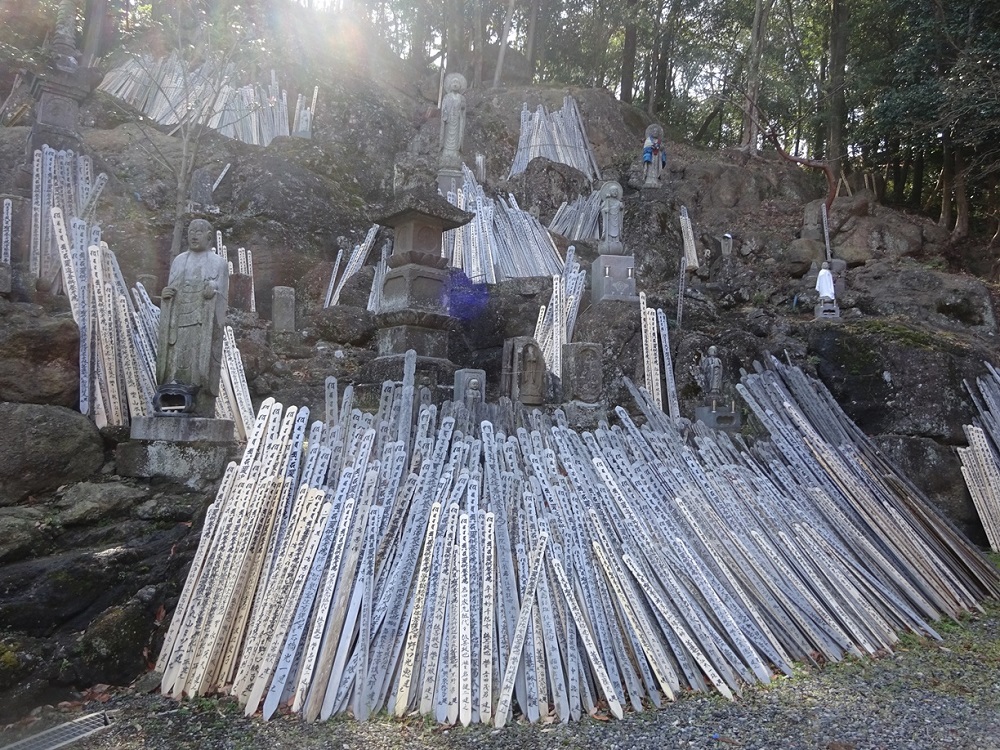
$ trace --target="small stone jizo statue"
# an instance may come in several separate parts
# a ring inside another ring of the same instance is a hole
[[[720,399],[722,388],[722,378],[723,370],[721,360],[718,356],[717,347],[713,345],[709,347],[707,355],[703,356],[699,363],[699,379],[706,401]]]
[[[477,405],[483,401],[482,383],[479,378],[469,378],[463,400],[467,409],[472,410]]]
[[[599,253],[606,255],[624,255],[624,245],[622,241],[623,215],[622,189],[620,184],[614,181],[610,181],[603,186],[600,191],[601,203],[601,239],[599,243]]]
[[[649,187],[661,187],[660,176],[662,171],[666,166],[666,156],[663,145],[663,127],[654,123],[646,128],[646,136],[643,148],[643,166],[644,186]]]
[[[546,384],[546,364],[540,348],[535,343],[527,343],[522,350],[518,376],[518,400],[522,403],[528,405],[538,405],[544,403]]]
[[[229,274],[227,261],[212,251],[212,226],[204,219],[194,219],[188,227],[188,250],[178,255],[172,262],[167,286],[162,291],[156,368],[157,394],[154,400],[154,410],[163,413],[184,413],[202,417],[214,417],[220,379],[224,332],[228,302]]]
[[[824,260],[818,273],[815,288],[821,300],[835,300],[835,283],[834,278],[830,269],[830,263]]]
[[[466,116],[466,102],[463,92],[468,88],[464,76],[458,73],[449,73],[445,79],[445,92],[441,106],[440,150],[439,159],[439,168],[460,170],[463,164],[462,153]]]

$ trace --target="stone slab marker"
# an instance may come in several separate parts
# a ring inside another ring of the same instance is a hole
[[[589,342],[576,342],[562,345],[562,376],[563,401],[578,401],[590,404],[598,403],[601,399],[603,387],[602,356],[603,352],[600,344]]]
[[[272,292],[272,314],[273,332],[278,334],[295,332],[295,291],[293,287],[275,286]]]
[[[11,290],[12,279],[11,268],[12,203],[11,199],[3,199],[2,238],[0,242],[0,294],[9,294]]]
[[[239,310],[249,312],[253,311],[254,307],[252,303],[253,295],[253,282],[252,278],[249,274],[241,273],[237,273],[230,276],[230,294],[229,303],[230,307]]]

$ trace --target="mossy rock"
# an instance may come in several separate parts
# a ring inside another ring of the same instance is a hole
[[[79,646],[82,676],[92,683],[127,684],[146,669],[146,657],[143,652],[149,642],[155,626],[153,617],[139,601],[132,600],[123,605],[108,608],[91,623],[81,638]]]

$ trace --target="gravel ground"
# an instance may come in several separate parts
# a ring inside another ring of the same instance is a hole
[[[245,718],[231,699],[198,699],[180,704],[160,696],[122,690],[105,703],[85,703],[84,712],[104,709],[116,711],[113,727],[73,747],[81,750],[134,749],[261,750],[375,750],[435,748],[530,750],[538,748],[575,748],[619,750],[678,748],[769,748],[845,750],[964,748],[970,750],[1000,750],[1000,603],[989,602],[986,615],[968,618],[960,624],[944,623],[941,643],[905,636],[894,654],[877,659],[850,659],[821,669],[798,667],[793,679],[777,678],[770,686],[749,688],[732,704],[718,695],[688,694],[660,709],[626,714],[624,721],[587,719],[567,725],[513,723],[501,730],[481,726],[447,729],[417,718],[397,722],[381,716],[363,724],[344,718],[310,726],[289,715],[269,722]],[[44,724],[73,718],[49,709],[28,731],[35,732]],[[11,732],[0,734],[0,742],[17,738]]]

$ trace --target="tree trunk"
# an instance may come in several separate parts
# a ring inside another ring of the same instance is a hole
[[[709,114],[703,121],[693,140],[696,144],[701,142],[707,133],[712,120],[721,115],[725,100],[725,96],[721,96],[717,101],[715,105]]]
[[[481,88],[483,84],[483,67],[485,48],[485,37],[484,28],[483,5],[484,0],[475,0],[474,11],[474,44],[473,67],[473,80],[472,84],[474,88]]]
[[[541,0],[532,0],[530,10],[525,51],[525,55],[528,61],[530,73],[533,79],[534,73],[535,47],[537,36],[537,30],[539,11]]]
[[[594,71],[593,87],[597,88],[604,88],[609,79],[607,60],[607,51],[614,29],[608,27],[597,41],[592,67]]]
[[[659,56],[660,41],[663,32],[661,20],[663,14],[664,0],[660,0],[656,13],[648,54],[645,58],[643,82],[643,95],[646,111],[651,117],[655,111],[655,78]]]
[[[987,251],[992,251],[993,246],[1000,240],[1000,185],[995,183],[989,187],[986,203],[988,214],[995,226],[994,232],[987,246]],[[997,282],[997,271],[1000,270],[1000,258],[994,265],[994,271],[992,275],[992,280]],[[991,224],[990,230],[994,228]]]
[[[912,145],[906,149],[905,155],[901,163],[898,159],[894,162],[893,179],[893,203],[897,205],[902,205],[905,199],[905,187],[913,155]]]
[[[620,101],[629,103],[633,101],[633,92],[635,81],[636,56],[637,48],[637,28],[635,13],[637,0],[626,0],[625,7],[625,21],[622,60]]]
[[[846,150],[844,142],[847,114],[845,90],[845,81],[849,28],[849,13],[848,0],[832,0],[829,43],[829,66],[827,126],[828,159],[838,180],[844,172],[846,157]]]
[[[655,37],[651,47],[647,63],[645,81],[645,91],[646,111],[648,115],[653,116],[656,110],[656,87],[655,82],[659,64],[660,37]]]
[[[943,134],[943,148],[942,167],[940,179],[941,195],[941,209],[938,224],[946,229],[951,226],[953,213],[952,195],[954,168],[950,135],[946,130]]]
[[[912,188],[909,201],[910,205],[916,208],[920,208],[922,201],[923,185],[925,168],[924,153],[924,148],[921,147],[916,150],[914,161],[914,168],[912,182]]]
[[[814,121],[813,141],[810,145],[810,154],[816,158],[827,156],[827,129],[825,125],[822,96],[822,92],[826,90],[826,82],[828,75],[828,69],[827,60],[825,56],[819,60],[819,81],[817,95],[819,100],[816,104],[816,117]]]
[[[509,36],[514,14],[515,0],[509,0],[505,16],[503,31],[499,40],[499,48],[497,62],[492,86],[495,88],[499,87],[500,82],[502,75],[502,70],[507,44],[507,40]]]
[[[669,104],[667,92],[667,83],[671,41],[671,30],[669,26],[665,27],[661,42],[655,69],[653,92],[651,99],[654,103],[654,108],[649,114],[654,115],[656,111],[669,111]]]
[[[84,15],[84,38],[82,54],[80,62],[83,67],[92,67],[97,59],[103,55],[102,42],[108,27],[108,0],[86,0]]]
[[[446,5],[447,33],[447,41],[446,45],[447,53],[447,73],[455,72],[465,74],[468,60],[468,49],[465,43],[464,28],[464,4],[458,0],[449,0]]]
[[[671,106],[671,77],[670,73],[674,38],[681,7],[680,0],[671,0],[666,20],[661,33],[659,47],[653,66],[655,79],[650,100],[649,114],[653,116],[658,111],[669,113]]]
[[[747,83],[743,108],[744,112],[741,145],[756,151],[758,139],[760,135],[760,117],[758,109],[758,101],[761,83],[761,73],[760,68],[764,46],[767,40],[768,16],[776,0],[756,0],[754,17],[747,57],[748,61]]]
[[[409,59],[418,63],[422,62],[426,51],[426,30],[428,25],[426,18],[426,5],[420,0],[416,0],[414,7],[414,12],[412,25],[410,31],[410,44]]]
[[[896,180],[899,169],[899,152],[900,146],[898,137],[890,137],[886,143],[884,173],[883,177],[888,191],[888,185]],[[834,158],[831,153],[831,160]]]
[[[961,147],[954,146],[954,192],[956,212],[955,217],[955,224],[951,236],[953,240],[960,240],[968,237],[970,225],[970,207],[967,186],[967,167],[964,160]]]

